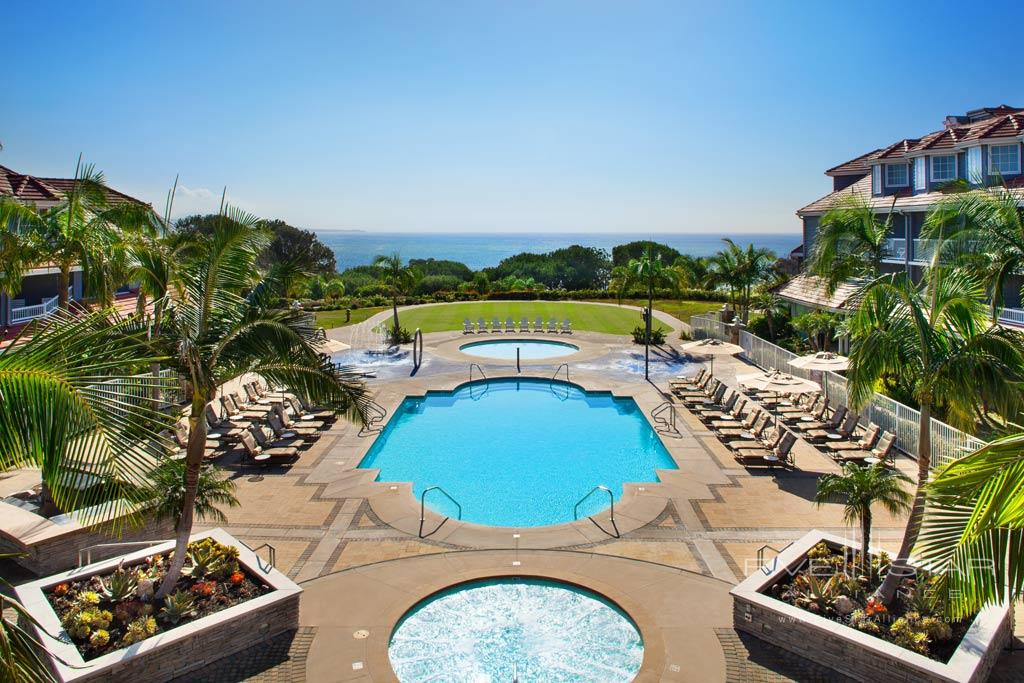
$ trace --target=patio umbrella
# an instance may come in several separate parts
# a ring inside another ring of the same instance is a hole
[[[844,371],[848,369],[849,365],[849,358],[829,352],[819,352],[791,359],[788,364],[801,369],[815,371],[820,371],[824,373],[824,389],[827,397],[827,384],[828,372]]]
[[[681,347],[683,351],[689,354],[699,354],[711,356],[710,370],[712,375],[714,374],[713,369],[714,357],[718,355],[731,356],[744,352],[743,347],[714,338],[706,338],[706,339],[684,343]]]
[[[737,383],[744,387],[764,391],[771,391],[777,393],[808,393],[821,390],[820,385],[815,382],[777,371],[761,372],[736,376]],[[772,414],[775,418],[775,408],[773,407]]]

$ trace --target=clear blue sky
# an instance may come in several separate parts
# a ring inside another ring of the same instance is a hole
[[[224,184],[234,202],[263,217],[280,217],[303,227],[414,231],[498,231],[775,232],[799,229],[793,211],[829,190],[822,170],[880,145],[939,128],[943,116],[979,106],[1024,103],[1024,74],[1010,54],[1021,46],[1024,3],[786,2],[749,3],[553,2],[365,2],[341,3],[23,2],[4,15],[4,85],[0,99],[0,164],[37,175],[69,175],[79,152],[106,172],[110,185],[160,205],[177,172],[184,187],[177,211],[213,209]]]

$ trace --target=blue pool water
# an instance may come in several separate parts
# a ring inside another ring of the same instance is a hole
[[[512,339],[504,340],[499,339],[473,342],[460,346],[460,351],[469,355],[490,359],[507,360],[516,360],[518,348],[519,357],[524,360],[538,360],[561,357],[573,354],[579,351],[579,347],[566,342],[547,340]]]
[[[614,604],[592,592],[561,582],[529,579],[503,578],[472,582],[450,588],[419,603],[403,617],[393,633],[388,652],[392,665],[401,683],[429,681],[457,681],[461,683],[502,683],[514,680],[516,674],[520,683],[611,683],[632,681],[642,664],[643,643],[634,622]]]
[[[427,487],[440,486],[462,505],[462,520],[486,525],[524,527],[562,523],[574,520],[573,505],[596,485],[609,486],[616,500],[621,497],[623,482],[657,482],[656,469],[676,469],[674,462],[632,398],[617,398],[606,392],[587,392],[574,385],[541,379],[504,378],[467,384],[452,392],[428,392],[425,396],[405,398],[359,466],[380,469],[379,481],[411,481],[417,499]],[[428,507],[455,518],[456,506],[434,490],[427,496]],[[579,510],[581,518],[609,507],[608,497],[595,492]]]

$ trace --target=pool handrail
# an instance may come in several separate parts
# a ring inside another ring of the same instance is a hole
[[[472,382],[473,380],[473,373],[474,367],[478,371],[482,378],[482,379],[486,380],[487,378],[486,374],[481,366],[477,363],[471,363],[469,369],[469,381]]]
[[[443,487],[435,485],[427,488],[422,492],[420,497],[421,501],[421,508],[419,530],[418,536],[424,539],[423,527],[425,520],[425,499],[427,494],[434,490],[438,490],[447,498],[457,506],[457,519],[461,521],[462,511],[461,504],[448,493]],[[451,517],[446,515],[440,525],[430,534],[432,534]]]
[[[566,382],[570,382],[569,371],[569,367],[568,363],[562,363],[556,369],[551,378],[552,381],[554,381],[564,366],[565,369],[565,378]]]
[[[663,425],[666,429],[672,433],[679,434],[676,422],[677,416],[675,406],[671,401],[665,401],[652,410],[650,414],[653,421],[657,424]],[[667,411],[670,417],[667,420],[660,415]]]
[[[616,538],[620,537],[615,520],[615,516],[614,497],[612,492],[607,486],[601,485],[596,485],[574,505],[574,520],[579,520],[578,513],[579,506],[598,490],[602,490],[608,494],[610,502],[610,520],[615,533],[611,535]],[[593,516],[588,516],[592,519]]]

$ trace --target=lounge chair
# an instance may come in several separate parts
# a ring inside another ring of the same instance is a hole
[[[734,422],[729,423],[729,426],[717,426],[725,423],[716,422],[711,425],[716,431],[721,440],[753,440],[762,435],[770,423],[769,415],[761,410],[755,410],[749,414],[742,424],[738,425]]]
[[[258,445],[263,449],[278,448],[293,448],[297,449],[307,445],[306,441],[300,437],[296,436],[279,438],[271,430],[269,435],[266,428],[256,425],[252,425],[246,432],[253,437]]]
[[[724,415],[731,415],[730,411],[734,408],[739,398],[738,392],[729,389],[728,395],[724,395],[721,400],[714,404],[704,404],[692,407],[691,411],[695,413],[702,421],[706,421],[720,418]]]
[[[333,422],[336,417],[336,411],[326,408],[318,408],[305,404],[297,399],[290,398],[286,401],[291,408],[294,415],[299,419],[304,421],[319,420],[326,422],[329,421]]]
[[[828,420],[808,421],[802,420],[793,424],[792,428],[805,434],[824,430],[828,432],[833,432],[837,430],[845,418],[848,411],[845,406],[839,406]]]
[[[473,333],[473,326],[470,320],[466,317],[463,324],[463,333],[468,334]]]
[[[671,386],[671,392],[676,396],[682,398],[691,395],[701,395],[705,393],[714,378],[710,373],[705,373],[699,380],[688,386],[684,385],[679,385]]]
[[[720,436],[727,432],[733,435],[740,435],[745,431],[749,432],[762,417],[767,421],[767,415],[759,407],[755,407],[744,416],[742,420],[715,420],[709,423],[709,428],[717,432]]]
[[[235,406],[245,417],[258,419],[264,416],[271,409],[268,404],[250,403],[246,400],[237,392],[232,392],[228,395]]]
[[[204,410],[204,415],[211,431],[206,434],[208,438],[214,440],[224,437],[234,438],[241,434],[248,425],[248,422],[236,422],[223,418],[219,413],[213,402],[207,404]]]
[[[734,454],[734,458],[744,466],[761,465],[772,467],[778,464],[788,463],[792,448],[796,441],[796,437],[790,432],[784,432],[777,445],[771,449],[761,449],[743,450]]]
[[[858,422],[858,414],[848,410],[844,407],[837,411],[837,415],[841,412],[845,411],[845,415],[842,419],[840,426],[833,430],[828,429],[810,430],[804,433],[804,438],[813,441],[827,442],[832,439],[838,441],[849,438],[853,434]]]
[[[818,393],[816,394],[807,394],[801,397],[791,406],[780,406],[775,411],[782,419],[786,420],[799,419],[802,415],[812,414],[818,407],[819,403],[822,399],[822,395]]]
[[[785,431],[774,426],[771,420],[761,422],[750,432],[739,437],[725,442],[726,447],[734,452],[744,450],[771,448],[777,445]]]
[[[491,324],[491,332],[502,332],[502,326],[500,321],[497,317],[493,317]]]
[[[547,333],[557,333],[558,329],[558,324],[556,320],[549,320],[547,327]]]
[[[477,333],[484,333],[488,332],[487,325],[485,319],[481,317],[477,322]]]
[[[572,334],[571,320],[565,319],[562,324],[561,332],[567,334]]]
[[[689,407],[694,407],[700,405],[713,405],[719,403],[722,399],[727,388],[725,384],[716,379],[712,382],[707,391],[700,394],[688,395],[682,397],[683,403]]]
[[[505,322],[504,329],[505,332],[510,332],[514,333],[516,331],[514,322],[512,317],[508,317]]]
[[[544,325],[542,317],[537,317],[534,322],[533,327],[533,332],[544,332]]]
[[[519,328],[519,333],[526,333],[530,332],[529,320],[525,317],[520,319]]]
[[[702,381],[707,371],[705,368],[701,368],[696,376],[692,377],[678,376],[674,377],[669,380],[669,385],[671,390],[680,389],[684,389],[690,387],[694,387]]]
[[[274,409],[274,413],[284,428],[288,431],[296,432],[305,437],[309,437],[318,438],[320,430],[324,427],[324,422],[315,420],[305,421],[292,420],[281,404],[275,404]]]
[[[835,453],[835,458],[837,462],[864,462],[870,458],[876,459],[880,462],[885,462],[891,457],[895,442],[895,435],[889,432],[884,432],[876,446],[869,451],[860,450],[844,451]]]
[[[841,451],[856,451],[858,450],[869,451],[873,448],[881,433],[881,429],[877,424],[870,423],[860,439],[856,440],[833,442],[827,444],[828,448],[835,453]]]
[[[187,450],[188,444],[189,430],[187,426],[181,422],[176,422],[172,427],[170,435],[173,441],[179,448],[182,454]],[[207,441],[204,450],[204,458],[210,458],[215,457],[220,454],[219,444],[215,439],[213,442]]]
[[[281,459],[292,461],[298,458],[299,453],[297,448],[291,447],[274,447],[265,449],[257,444],[252,434],[246,433],[241,435],[241,441],[246,455],[250,461],[262,462],[265,463],[270,460]]]
[[[829,400],[826,398],[816,402],[814,409],[808,412],[791,414],[787,415],[786,421],[795,424],[800,423],[804,423],[808,429],[823,426],[822,420],[826,417],[829,406]]]
[[[747,399],[740,393],[736,392],[731,402],[731,407],[727,405],[720,411],[700,411],[699,418],[707,424],[714,422],[730,422],[734,425],[740,425],[739,419],[748,404]]]

